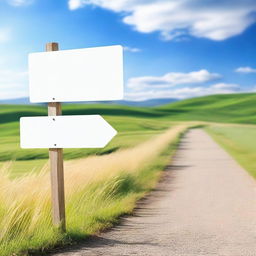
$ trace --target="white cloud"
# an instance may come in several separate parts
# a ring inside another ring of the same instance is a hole
[[[33,0],[7,0],[8,3],[13,6],[17,7],[29,5],[33,3]]]
[[[209,85],[205,84],[210,82],[221,78],[221,75],[217,73],[212,73],[204,69],[200,70],[186,73],[176,72],[171,72],[159,77],[155,76],[151,76],[137,77],[129,79],[127,85],[127,90],[124,97],[128,100],[143,100],[155,98],[174,98],[181,99],[201,96],[215,94],[221,94],[241,92],[243,91],[240,86],[240,85],[232,83],[224,83],[222,82]]]
[[[133,47],[126,46],[122,47],[124,48],[124,51],[130,52],[134,53],[142,51],[141,50],[141,49]]]
[[[218,83],[216,84],[211,86],[211,88],[216,89],[227,90],[231,90],[229,89],[234,90],[238,89],[241,87],[237,84],[233,84],[223,83]]]
[[[3,43],[9,41],[11,36],[10,29],[4,28],[0,28],[0,43]]]
[[[84,5],[83,1],[79,0],[69,0],[68,3],[69,9],[71,10],[75,10],[82,7]]]
[[[28,83],[27,80],[27,72],[20,71],[6,70],[0,70],[0,99],[18,98],[21,97],[27,96],[27,88],[26,88]]]
[[[215,84],[208,87],[204,86],[190,87],[186,87],[174,89],[161,90],[157,90],[155,89],[136,92],[137,91],[130,92],[126,92],[125,95],[125,99],[138,101],[156,98],[173,98],[182,99],[202,96],[216,94],[226,94],[233,93],[242,92],[239,85],[235,84],[228,84],[223,83],[219,84]]]
[[[131,78],[128,80],[127,87],[135,90],[139,90],[147,88],[166,88],[178,85],[201,83],[212,81],[221,78],[221,75],[216,73],[211,73],[208,71],[204,69],[201,70],[187,73],[173,72],[168,73],[162,76],[156,77],[158,76],[147,76]]]
[[[235,72],[240,73],[256,73],[256,69],[255,68],[247,67],[240,67],[236,69]]]
[[[143,33],[149,33],[159,31],[165,40],[171,40],[184,35],[190,35],[201,38],[206,38],[214,40],[223,40],[242,33],[242,32],[256,21],[255,11],[256,11],[256,0],[224,0],[220,1],[208,0],[179,0],[181,1],[173,0],[69,0],[68,2],[70,11],[89,5],[97,6],[123,14],[123,23],[130,25],[136,30]]]

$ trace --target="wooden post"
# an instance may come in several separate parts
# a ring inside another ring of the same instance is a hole
[[[63,160],[63,152],[62,148],[50,148],[49,151],[50,164],[51,174],[51,186],[52,200],[52,204],[53,224],[62,231],[65,232],[66,228],[65,217],[65,202],[64,183]],[[48,116],[56,116],[62,114],[61,103],[56,102],[48,103]],[[46,51],[58,51],[58,43],[46,43]]]

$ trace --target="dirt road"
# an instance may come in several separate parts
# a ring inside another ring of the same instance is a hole
[[[256,182],[222,149],[202,130],[192,130],[183,139],[173,164],[166,170],[166,179],[152,195],[142,204],[133,217],[128,217],[123,220],[123,224],[101,235],[97,238],[67,252],[55,254],[55,256],[98,256],[102,255],[111,256],[137,255],[142,256],[197,256],[201,255],[208,256],[256,256]]]

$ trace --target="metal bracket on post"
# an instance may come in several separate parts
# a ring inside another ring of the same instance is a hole
[[[65,217],[65,202],[64,183],[63,152],[63,148],[49,148],[49,153],[51,173],[51,180],[52,202],[53,224],[62,231],[65,232],[66,228]],[[62,115],[61,103],[55,102],[49,102],[48,105],[48,116],[55,116]],[[58,43],[46,43],[46,51],[59,51]],[[55,100],[55,98],[52,99]]]

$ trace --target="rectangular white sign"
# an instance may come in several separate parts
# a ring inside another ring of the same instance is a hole
[[[100,115],[79,115],[75,116],[58,116],[36,117],[24,117],[20,119],[20,138],[21,148],[102,148],[117,134],[116,130],[109,125]]]
[[[90,101],[119,100],[123,98],[123,51],[121,46],[111,46],[60,51],[33,53],[29,55],[29,77],[30,101],[34,103],[45,102],[65,102]]]

